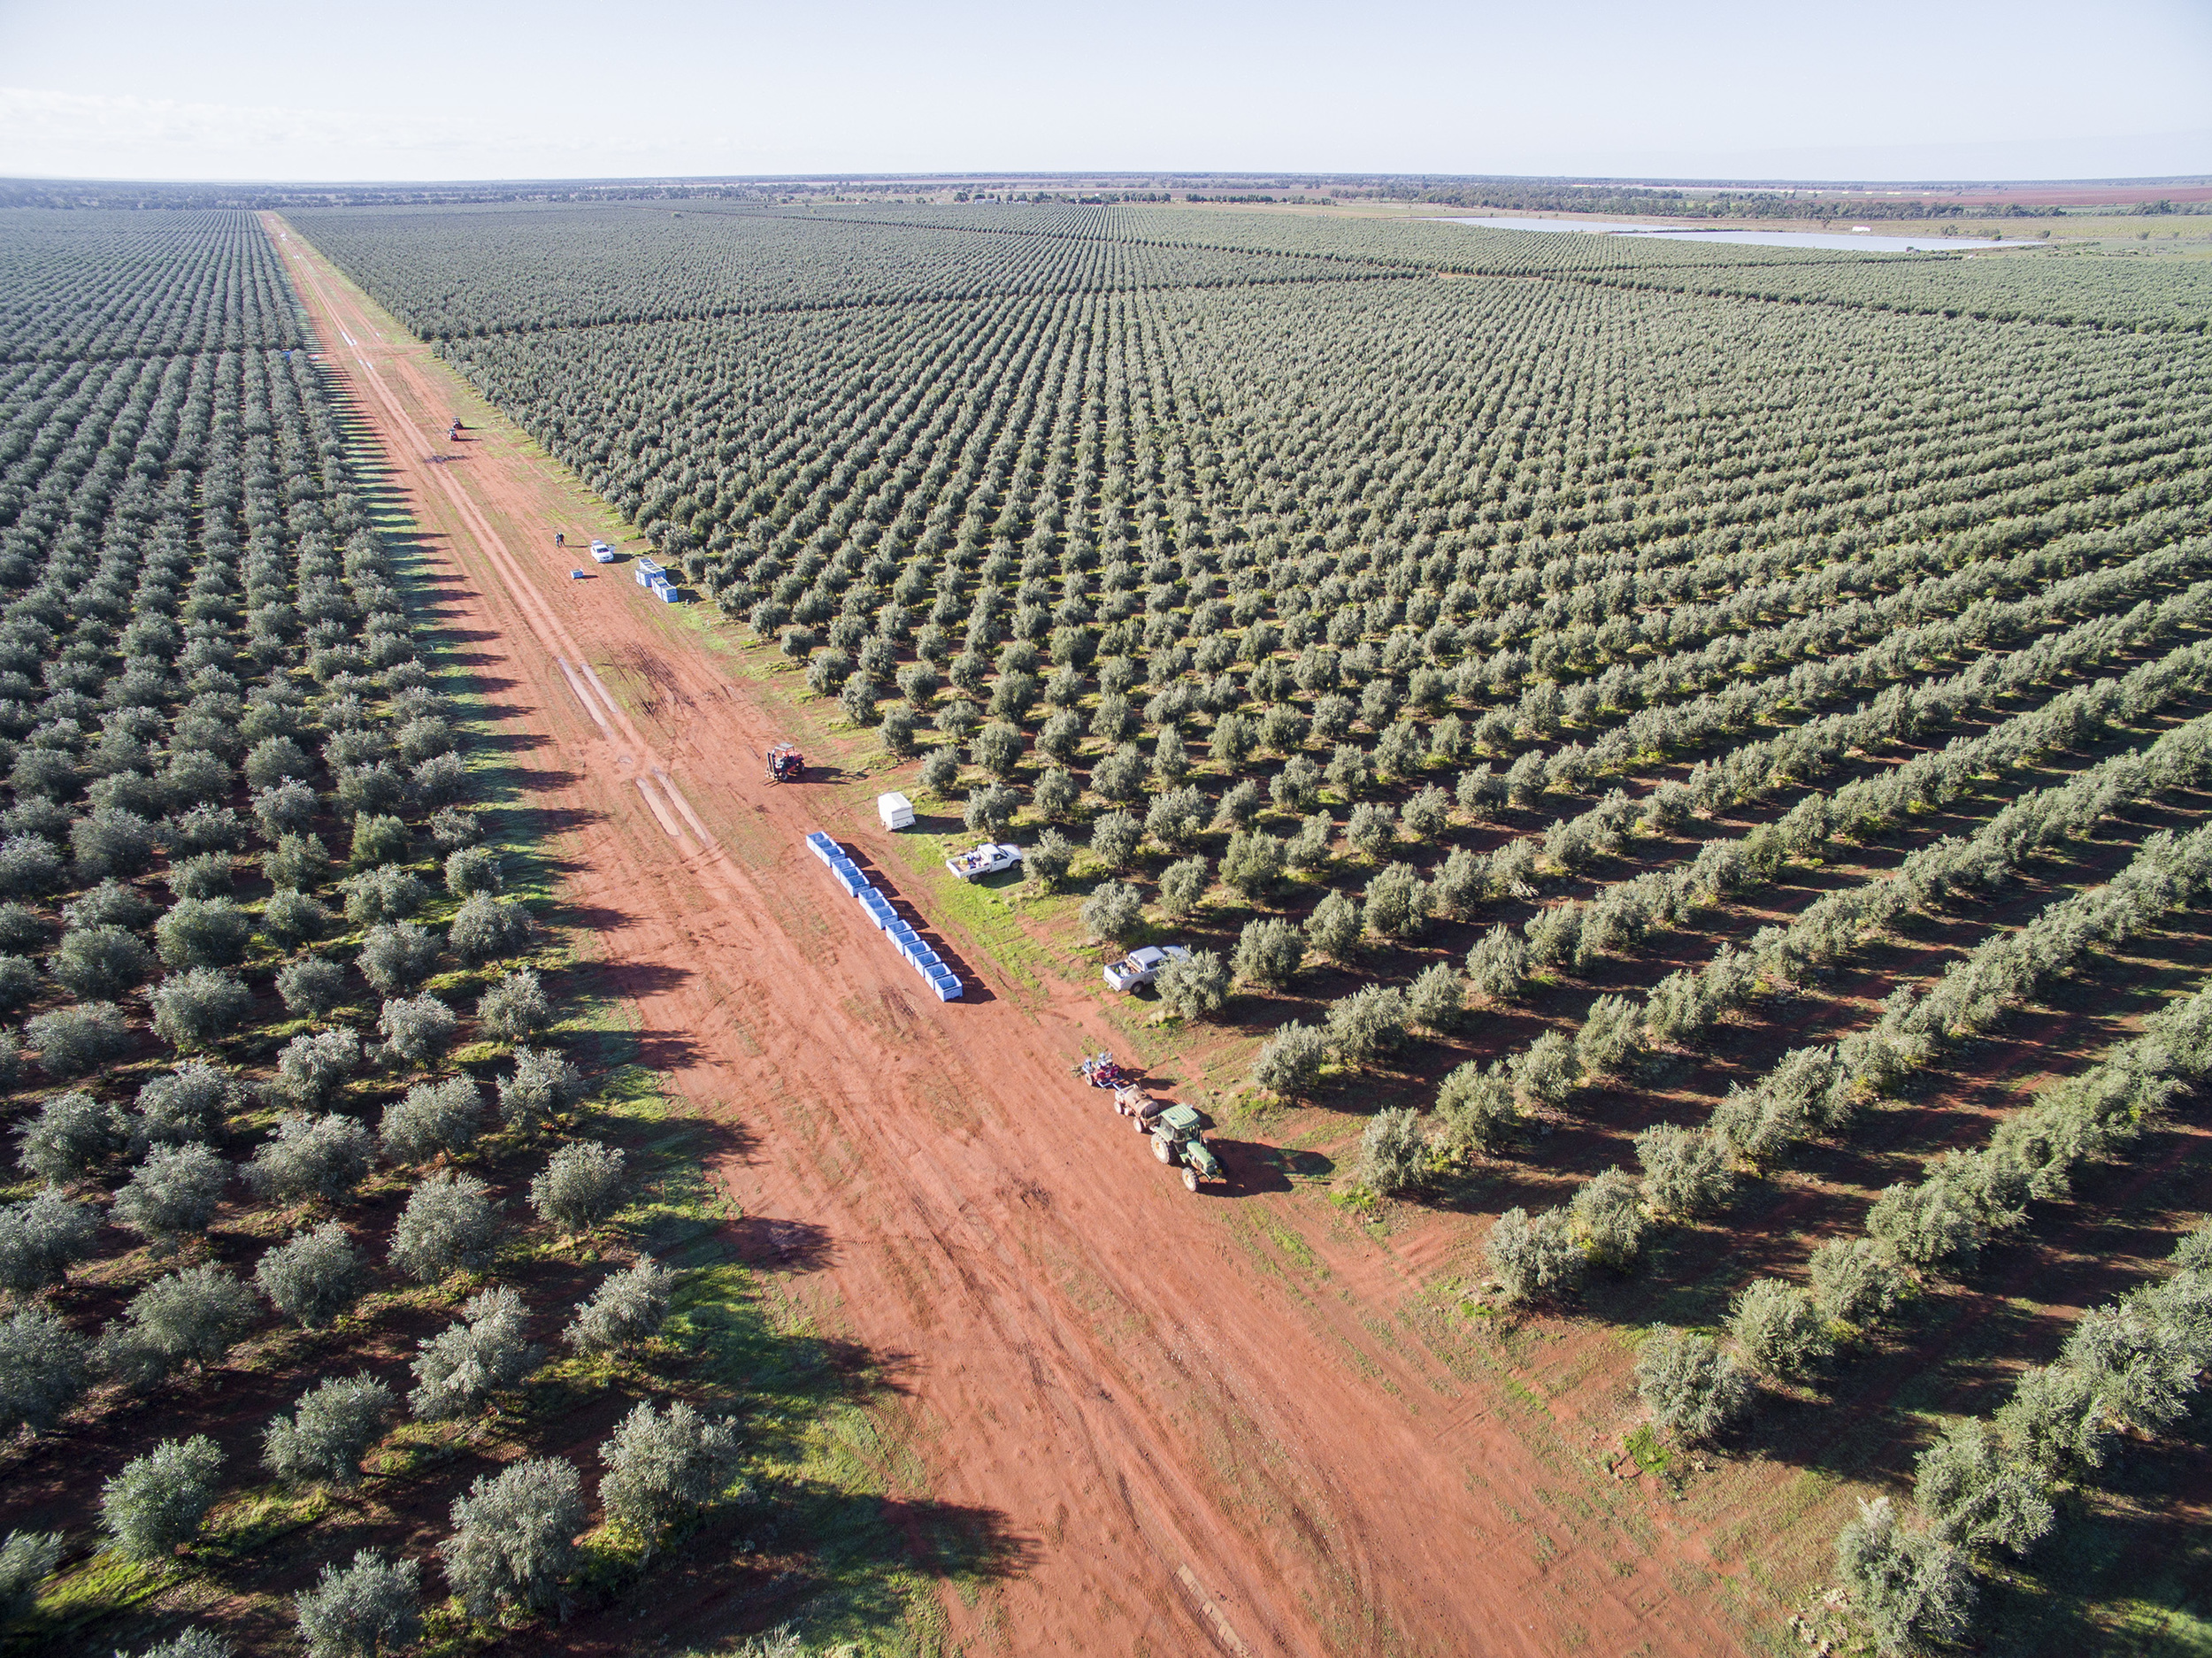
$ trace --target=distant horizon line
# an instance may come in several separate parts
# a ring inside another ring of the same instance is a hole
[[[303,190],[553,187],[604,188],[631,185],[805,185],[829,188],[939,185],[954,187],[979,185],[1125,188],[1238,185],[1256,188],[1316,189],[1341,185],[1418,184],[1513,184],[1620,188],[1852,192],[1879,190],[1926,193],[2101,187],[2212,187],[2212,173],[2130,176],[1916,179],[1821,179],[1732,176],[1681,177],[1582,173],[1501,173],[1415,172],[1025,170],[902,173],[824,170],[750,174],[732,173],[406,179],[397,178],[316,179],[238,176],[152,179],[128,175],[0,173],[0,186],[142,186],[149,188],[255,187]]]

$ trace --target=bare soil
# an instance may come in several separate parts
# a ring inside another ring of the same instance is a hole
[[[746,1214],[740,1241],[818,1328],[895,1367],[902,1393],[881,1414],[890,1497],[956,1505],[1003,1539],[1007,1571],[979,1596],[941,1596],[949,1639],[975,1650],[1105,1653],[1727,1653],[1745,1650],[1778,1608],[1748,1571],[1721,1588],[1712,1558],[1662,1504],[1624,1504],[1585,1430],[1555,1427],[1501,1376],[1459,1363],[1402,1310],[1422,1292],[1413,1268],[1294,1186],[1275,1148],[1230,1143],[1231,1195],[1193,1198],[1068,1070],[1077,1055],[1114,1043],[1095,986],[1010,977],[906,875],[894,881],[966,969],[966,999],[941,1006],[803,848],[818,826],[888,871],[907,867],[876,824],[859,759],[757,683],[759,662],[634,586],[626,563],[576,582],[577,544],[617,527],[600,505],[271,218],[342,381],[382,441],[395,487],[423,526],[452,625],[462,633],[574,917],[589,926],[672,1097],[747,1132],[723,1171]],[[705,1645],[791,1612],[713,1593],[709,1562],[654,1606],[653,1638]],[[797,787],[764,785],[760,751],[787,733],[830,766]],[[632,1605],[572,1626],[569,1644],[611,1653],[643,1642]]]

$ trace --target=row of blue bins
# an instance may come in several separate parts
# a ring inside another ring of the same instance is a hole
[[[897,913],[833,839],[818,830],[806,836],[807,847],[825,864],[841,888],[859,903],[869,917],[929,985],[941,1001],[958,1000],[963,994],[959,977]]]

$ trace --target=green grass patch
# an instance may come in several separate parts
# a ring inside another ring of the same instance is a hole
[[[1671,1462],[1671,1453],[1662,1441],[1650,1424],[1638,1425],[1626,1438],[1624,1447],[1640,1469],[1647,1472],[1658,1473],[1665,1471]]]

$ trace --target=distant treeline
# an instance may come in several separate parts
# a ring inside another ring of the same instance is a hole
[[[324,206],[440,205],[511,202],[598,202],[641,199],[711,199],[759,203],[785,198],[804,187],[764,189],[757,186],[617,181],[602,184],[572,182],[321,187],[277,184],[157,184],[94,181],[0,180],[0,208],[190,210],[288,210]]]
[[[1686,191],[1616,186],[1586,186],[1493,181],[1426,187],[1409,185],[1381,188],[1375,194],[1393,198],[1447,205],[1497,209],[1705,219],[1810,219],[1830,220],[2057,218],[2073,211],[2145,216],[2205,212],[2212,204],[2162,200],[2130,207],[2072,209],[2057,205],[1817,194],[1796,191]]]
[[[1140,181],[1132,188],[1071,179],[1059,188],[1038,188],[1038,181],[960,181],[954,200],[995,199],[1091,205],[1171,203],[1322,204],[1342,199],[1380,199],[1477,209],[1707,219],[1927,219],[2055,218],[2072,211],[2149,216],[2212,213],[2212,203],[2161,200],[2129,207],[2070,207],[1823,194],[1806,191],[1647,188],[1619,184],[1579,185],[1563,181],[1378,177],[1295,182],[1195,176]],[[743,180],[568,180],[328,186],[274,183],[187,184],[0,179],[0,208],[244,210],[695,199],[764,203],[933,196],[954,185],[954,180],[762,179]]]

